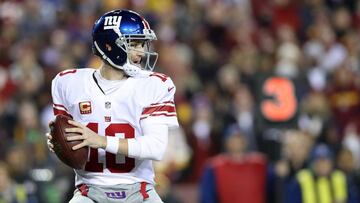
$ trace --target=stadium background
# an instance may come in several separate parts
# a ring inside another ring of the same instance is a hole
[[[172,131],[168,152],[163,162],[156,164],[160,193],[168,198],[168,202],[198,202],[200,194],[199,185],[206,163],[213,157],[227,151],[223,144],[234,124],[247,140],[247,150],[243,153],[262,152],[267,160],[267,167],[273,166],[285,159],[295,159],[300,152],[310,161],[312,148],[319,143],[325,143],[334,152],[332,159],[336,165],[355,180],[359,180],[360,148],[359,134],[360,120],[360,63],[359,59],[360,3],[355,0],[129,0],[0,0],[0,194],[5,195],[7,187],[23,186],[31,202],[65,202],[71,195],[73,188],[73,173],[47,150],[45,136],[48,121],[53,118],[50,92],[51,80],[57,72],[70,68],[98,67],[100,61],[91,54],[91,31],[94,20],[106,11],[121,8],[133,9],[146,17],[158,36],[155,47],[160,57],[155,70],[170,75],[178,88],[175,99],[181,129]]]

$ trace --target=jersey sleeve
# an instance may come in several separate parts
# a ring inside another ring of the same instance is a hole
[[[53,111],[55,116],[60,114],[65,115],[72,117],[70,113],[68,111],[65,94],[65,89],[63,86],[63,81],[60,74],[58,74],[52,81],[51,91],[53,106]]]
[[[176,88],[171,78],[167,77],[165,81],[164,78],[154,79],[155,81],[151,92],[154,93],[151,97],[149,104],[143,109],[141,116],[141,122],[161,124],[165,124],[170,127],[176,127],[179,125],[178,123],[176,110],[174,101],[174,97],[176,90]]]

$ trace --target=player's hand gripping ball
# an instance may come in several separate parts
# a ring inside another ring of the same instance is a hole
[[[76,169],[84,169],[88,158],[89,152],[89,147],[86,146],[76,150],[72,150],[72,147],[82,142],[82,140],[72,141],[67,141],[67,137],[79,135],[78,133],[69,133],[65,132],[65,128],[70,128],[75,126],[68,123],[68,120],[73,120],[69,117],[64,115],[57,115],[55,121],[50,124],[51,135],[52,137],[51,142],[53,145],[53,149],[55,153],[61,161],[70,167]]]

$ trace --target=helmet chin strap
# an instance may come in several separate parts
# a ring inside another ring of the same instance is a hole
[[[128,58],[126,62],[122,67],[122,68],[125,73],[126,74],[131,77],[133,77],[137,75],[141,72],[141,68],[140,68],[137,66],[130,63],[129,59]]]

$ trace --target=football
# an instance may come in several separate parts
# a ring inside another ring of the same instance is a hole
[[[82,142],[83,141],[67,141],[67,137],[71,136],[78,135],[77,133],[66,133],[64,128],[69,128],[74,127],[67,121],[73,119],[68,116],[62,115],[57,115],[54,121],[50,127],[52,138],[51,142],[54,146],[55,153],[60,160],[67,165],[72,168],[77,169],[84,169],[88,158],[89,151],[89,147],[83,147],[77,150],[72,150],[72,147]]]

